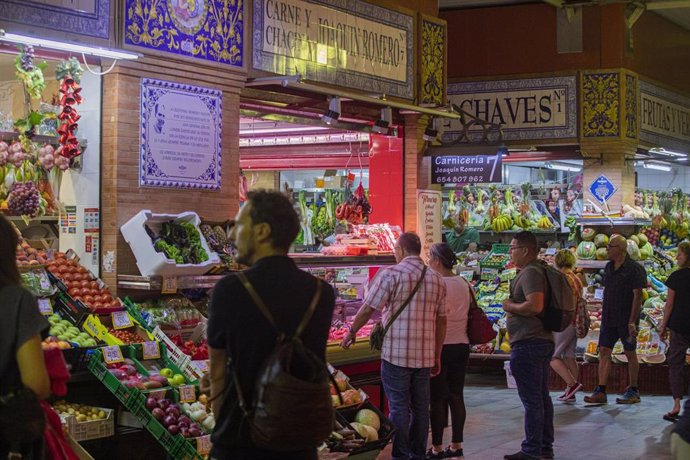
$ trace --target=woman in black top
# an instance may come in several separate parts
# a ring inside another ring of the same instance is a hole
[[[41,344],[41,332],[48,329],[49,323],[39,312],[36,301],[30,293],[21,287],[22,281],[16,263],[15,254],[18,243],[18,237],[15,230],[0,213],[0,310],[2,317],[0,324],[0,397],[10,395],[25,387],[34,392],[40,400],[50,396],[50,383],[44,360]],[[23,460],[30,460],[42,457],[40,446],[22,446]],[[7,439],[0,431],[0,458],[7,458],[9,447],[8,443],[13,439]]]
[[[669,421],[676,421],[679,413],[681,400],[684,392],[683,383],[683,370],[686,358],[686,351],[690,346],[690,242],[681,242],[678,247],[677,259],[679,268],[670,275],[666,282],[668,292],[660,334],[663,339],[667,329],[671,331],[670,345],[667,354],[667,358],[669,365],[669,379],[674,402],[673,409],[662,417]]]

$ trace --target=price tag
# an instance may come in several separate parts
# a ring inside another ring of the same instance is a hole
[[[195,386],[191,385],[183,385],[178,387],[180,398],[180,402],[185,403],[194,403],[196,400],[196,391]]]
[[[131,318],[126,311],[115,312],[111,313],[113,328],[117,330],[121,329],[125,329],[134,326]]]
[[[471,282],[474,276],[474,272],[475,271],[471,270],[460,271],[459,276],[460,276],[469,282]]]
[[[510,268],[512,269],[507,269],[502,272],[499,278],[503,281],[509,281],[515,278],[517,273],[517,269],[515,268]]]
[[[493,280],[498,274],[498,269],[490,268],[483,268],[481,272],[481,277],[480,275],[481,280]]]
[[[549,248],[545,250],[545,255],[556,255],[557,251],[557,249],[555,248]]]
[[[103,355],[104,361],[108,364],[123,362],[124,360],[120,347],[116,345],[112,346],[107,346],[103,348]]]
[[[604,294],[604,289],[598,288],[600,289],[596,289],[594,293],[594,299],[597,300],[602,300],[603,302]]]
[[[42,298],[38,299],[38,304],[39,310],[42,315],[47,315],[45,316],[51,315],[54,313],[52,305],[49,299],[45,298]]]
[[[52,286],[50,282],[50,281],[45,273],[41,273],[43,274],[40,277],[40,286],[42,290],[47,291],[45,290],[50,290]]]
[[[478,265],[478,261],[476,260],[470,260],[467,264],[468,267],[474,267]]]
[[[178,281],[177,277],[168,277],[164,276],[162,279],[162,285],[161,294],[175,294],[178,289]]]
[[[143,343],[143,359],[146,360],[152,359],[156,359],[160,358],[160,348],[158,342],[154,341],[148,341]]]
[[[212,447],[211,438],[210,440],[210,435],[205,435],[197,438],[197,450],[200,455],[204,456],[209,454]]]

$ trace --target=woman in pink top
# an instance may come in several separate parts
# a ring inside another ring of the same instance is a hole
[[[456,262],[456,255],[447,243],[436,243],[430,249],[429,267],[442,276],[446,287],[447,329],[441,356],[441,370],[439,375],[431,379],[431,409],[430,416],[432,436],[432,447],[427,453],[427,459],[448,458],[463,458],[462,442],[466,413],[463,395],[465,376],[469,355],[469,342],[467,331],[471,286],[462,278],[454,274],[452,269]],[[443,434],[449,406],[451,411],[452,427],[451,445],[443,451]]]

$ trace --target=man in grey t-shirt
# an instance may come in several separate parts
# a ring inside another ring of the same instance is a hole
[[[510,298],[504,301],[503,308],[507,313],[507,326],[512,350],[510,360],[511,371],[516,381],[519,396],[525,409],[525,435],[520,452],[503,457],[507,460],[528,460],[554,457],[553,450],[554,433],[553,420],[553,407],[548,388],[548,379],[550,368],[550,362],[554,352],[553,334],[544,328],[540,315],[544,309],[547,284],[545,271],[537,257],[538,251],[536,237],[529,230],[516,234],[510,245],[511,262],[520,270],[510,286]]]

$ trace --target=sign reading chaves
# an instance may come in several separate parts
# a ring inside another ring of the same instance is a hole
[[[413,62],[414,22],[411,16],[364,2],[356,2],[344,0],[254,0],[253,68],[283,75],[298,74],[307,79],[315,81],[407,98],[413,98]]]
[[[431,158],[432,166],[432,184],[448,184],[493,183],[502,181],[502,155],[500,151],[495,155],[435,156]]]
[[[690,99],[681,95],[641,80],[639,84],[640,90],[640,102],[639,106],[640,120],[640,139],[655,144],[655,146],[686,151],[690,150]]]
[[[518,140],[562,138],[577,138],[577,81],[575,76],[510,80],[454,83],[448,85],[448,97],[453,104],[479,118],[502,126],[503,140]],[[451,121],[450,128],[446,129],[444,137],[451,139],[461,131],[460,121]],[[478,125],[469,131],[481,137],[482,127]]]

